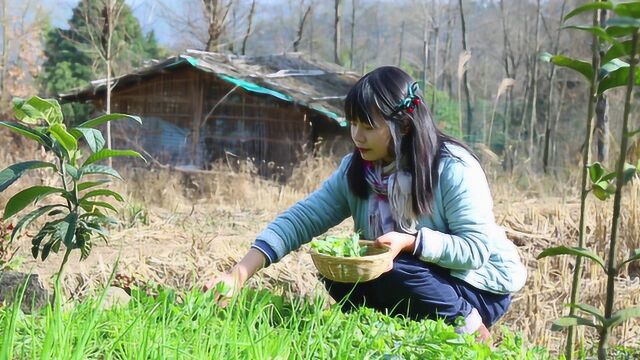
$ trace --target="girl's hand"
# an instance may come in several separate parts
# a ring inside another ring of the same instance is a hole
[[[413,235],[403,233],[395,232],[390,232],[383,235],[376,239],[374,244],[377,246],[385,245],[390,247],[392,255],[388,270],[387,271],[391,270],[393,267],[393,260],[402,252],[413,252],[415,244],[416,237]]]
[[[203,287],[202,290],[204,292],[209,291],[213,291],[216,295],[215,300],[221,307],[226,307],[230,298],[238,291],[239,291],[242,285],[237,276],[234,276],[233,273],[224,273],[224,274],[212,277]]]

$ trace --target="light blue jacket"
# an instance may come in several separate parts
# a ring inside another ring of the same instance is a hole
[[[423,261],[451,269],[451,275],[464,281],[477,288],[500,294],[516,292],[524,286],[527,275],[525,266],[521,262],[517,249],[507,238],[503,229],[496,224],[493,212],[493,203],[485,174],[477,160],[461,147],[447,144],[449,152],[456,156],[444,155],[439,166],[440,181],[435,190],[432,215],[419,218],[417,227],[422,238],[421,252],[417,256]],[[338,169],[324,182],[320,188],[279,215],[256,239],[256,243],[267,244],[275,258],[270,260],[275,263],[292,251],[341,222],[349,216],[353,216],[356,231],[360,231],[364,238],[372,239],[368,221],[368,199],[361,199],[350,192],[346,174],[351,158],[350,154],[344,157]]]

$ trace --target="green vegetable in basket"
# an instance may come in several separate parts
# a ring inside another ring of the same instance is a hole
[[[355,232],[348,236],[343,236],[327,235],[322,238],[315,240],[311,243],[311,248],[321,254],[339,257],[356,257],[365,255],[367,250],[366,246],[360,246],[359,242],[360,238],[360,233]]]

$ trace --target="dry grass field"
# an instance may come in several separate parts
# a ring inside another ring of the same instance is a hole
[[[208,277],[226,270],[241,257],[261,229],[279,213],[317,187],[336,168],[338,158],[309,158],[296,168],[291,179],[284,185],[255,176],[249,164],[242,162],[239,170],[231,171],[227,163],[217,164],[212,171],[188,174],[164,169],[119,169],[128,182],[113,185],[128,195],[119,216],[123,225],[113,230],[109,244],[97,244],[87,261],[79,262],[76,253],[67,266],[65,289],[70,296],[82,297],[105,283],[115,262],[119,259],[118,273],[132,278],[136,282],[157,283],[181,289],[201,286]],[[565,334],[550,331],[551,321],[565,313],[564,303],[568,302],[574,259],[567,256],[536,260],[536,256],[547,247],[560,244],[573,245],[577,242],[579,207],[577,183],[578,169],[570,176],[561,180],[538,176],[516,168],[512,176],[495,171],[494,166],[488,158],[485,165],[494,196],[494,211],[498,222],[517,246],[529,270],[529,277],[525,288],[514,296],[512,308],[499,323],[523,334],[529,342],[544,345],[557,352],[563,345]],[[312,262],[305,246],[280,262],[264,270],[249,283],[254,287],[267,287],[275,292],[292,296],[308,296],[320,289]],[[640,183],[637,178],[626,190],[620,232],[620,253],[626,253],[640,246]],[[587,233],[588,246],[604,257],[609,236],[612,201],[602,202],[590,200],[588,206]],[[62,254],[54,254],[45,262],[31,259],[29,237],[23,237],[14,244],[18,248],[19,270],[37,272],[47,283],[62,260]],[[602,308],[607,278],[598,266],[587,262],[583,280],[581,301]],[[640,304],[640,267],[631,266],[618,278],[616,308]],[[42,156],[36,149],[24,147],[20,142],[17,151],[7,151],[8,139],[2,139],[0,150],[0,169],[13,162]],[[640,332],[637,321],[629,321],[614,332],[615,342],[638,347]],[[17,188],[27,183],[42,184],[56,180],[33,171],[29,177],[0,194],[0,205],[4,203]],[[581,328],[579,334],[585,343],[592,344],[595,335]],[[353,223],[347,219],[336,231],[349,231]]]

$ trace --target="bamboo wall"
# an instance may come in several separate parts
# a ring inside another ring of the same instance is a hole
[[[249,93],[240,88],[235,89],[223,102],[217,104],[234,86],[219,79],[214,75],[190,68],[184,68],[146,78],[121,90],[115,89],[112,98],[112,111],[142,116],[143,122],[142,127],[130,121],[121,121],[114,123],[114,141],[127,148],[142,149],[161,163],[177,166],[191,165],[200,168],[206,168],[219,158],[242,160],[251,158],[260,169],[267,170],[269,161],[279,165],[288,165],[295,162],[305,144],[311,145],[311,123],[305,108],[265,95]],[[101,96],[96,102],[96,108],[105,109]],[[217,103],[216,108],[204,122],[204,118]]]

